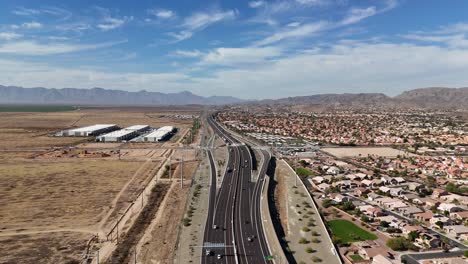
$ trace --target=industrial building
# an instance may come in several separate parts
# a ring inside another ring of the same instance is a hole
[[[164,126],[142,137],[139,141],[148,142],[158,142],[166,139],[170,137],[176,130],[176,128],[172,126]]]
[[[96,141],[105,142],[116,142],[127,141],[139,136],[140,135],[150,130],[150,126],[146,125],[135,125],[126,128],[102,135],[96,138]]]
[[[97,125],[93,125],[74,129],[60,131],[60,132],[56,134],[56,136],[73,137],[82,137],[95,136],[117,130],[119,128],[117,125],[113,124],[95,124]]]

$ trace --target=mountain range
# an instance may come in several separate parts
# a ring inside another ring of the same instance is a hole
[[[58,89],[50,88],[26,88],[14,86],[4,86],[0,85],[0,103],[9,104],[53,104],[76,105],[101,105],[105,106],[109,105],[130,106],[173,105],[221,105],[239,103],[245,101],[240,99],[228,96],[215,96],[207,97],[199,96],[187,91],[175,93],[171,93],[149,92],[144,90],[136,92],[98,88],[87,89],[69,88]]]
[[[0,86],[0,103],[7,104],[53,104],[76,105],[113,105],[126,106],[179,105],[213,105],[244,104],[262,106],[292,106],[296,108],[315,106],[337,108],[343,107],[360,108],[366,107],[389,108],[401,108],[459,109],[468,110],[468,88],[448,88],[440,87],[422,88],[406,91],[397,96],[391,97],[381,93],[365,93],[323,94],[282,98],[278,99],[269,99],[254,101],[249,101],[229,96],[219,96],[203,97],[187,91],[175,93],[148,92],[144,90],[136,92],[98,88],[87,89],[69,88],[58,89],[48,88],[26,88],[14,86]]]

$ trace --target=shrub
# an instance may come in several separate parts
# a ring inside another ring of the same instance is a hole
[[[310,242],[305,238],[301,238],[298,243],[301,244],[307,244]]]
[[[306,250],[307,253],[314,253],[315,251],[313,248],[309,247],[307,247]]]
[[[316,243],[320,243],[321,241],[319,239],[315,238],[311,240],[313,241],[311,242]]]
[[[322,261],[319,257],[315,256],[313,256],[312,259],[313,262],[318,263],[316,262],[321,262]]]
[[[307,232],[311,231],[310,230],[309,228],[305,226],[305,227],[302,228],[302,231]]]

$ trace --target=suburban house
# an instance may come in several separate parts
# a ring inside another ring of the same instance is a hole
[[[443,189],[438,188],[434,188],[436,189],[433,189],[432,198],[434,199],[438,199],[440,196],[448,194],[448,192]]]
[[[465,222],[468,221],[468,211],[460,211],[458,212],[454,212],[450,213],[450,217],[454,219],[461,220]]]
[[[447,226],[443,226],[445,227],[443,228],[446,233],[455,237],[459,237],[462,235],[467,235],[468,233],[468,227],[463,225],[451,225]]]
[[[439,215],[434,215],[429,221],[431,227],[437,227],[439,226],[435,223],[441,222],[444,226],[452,223],[452,220],[449,218],[445,216]]]
[[[430,249],[437,248],[440,246],[441,242],[440,238],[438,236],[424,232],[423,234],[422,232],[418,238],[416,238],[414,245],[420,248],[425,249]]]
[[[349,200],[349,198],[338,193],[330,193],[328,197],[333,201],[337,203],[348,202]]]
[[[330,186],[330,185],[326,183],[322,183],[318,185],[317,184],[317,188],[321,191],[324,192],[331,187]]]
[[[411,217],[416,214],[423,213],[424,211],[419,208],[415,206],[409,206],[407,207],[399,208],[398,211],[402,213],[404,216]]]
[[[422,226],[410,225],[406,225],[400,228],[401,229],[403,234],[407,235],[412,232],[414,231],[415,232],[420,233],[424,231],[424,228]]]
[[[413,216],[415,219],[421,222],[429,222],[433,217],[434,215],[435,214],[429,211],[426,211],[426,212],[415,214]]]
[[[384,214],[384,212],[379,208],[374,206],[368,205],[364,205],[359,207],[359,210],[367,216],[372,218],[377,217],[383,216]]]
[[[462,211],[462,209],[456,205],[455,204],[447,203],[441,203],[437,208],[439,211],[453,213],[451,212],[455,212]]]

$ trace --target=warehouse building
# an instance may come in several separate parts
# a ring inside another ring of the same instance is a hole
[[[82,137],[95,136],[117,130],[119,128],[117,125],[113,124],[95,124],[97,125],[88,126],[74,129],[66,130],[60,132],[56,134],[56,136],[73,137]]]
[[[140,135],[150,130],[150,126],[146,125],[135,125],[120,130],[111,132],[98,137],[95,141],[106,142],[118,142],[127,141],[139,136]]]
[[[173,134],[176,130],[176,128],[172,126],[164,126],[144,136],[141,141],[146,142],[157,142],[168,139],[169,137],[173,135]]]

